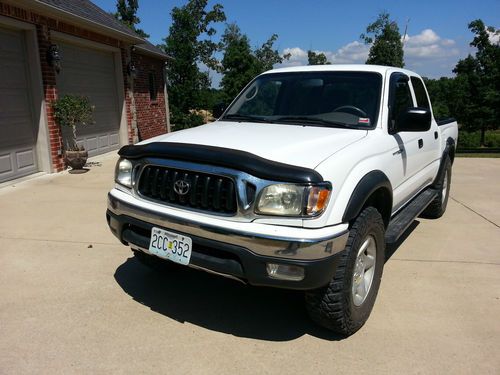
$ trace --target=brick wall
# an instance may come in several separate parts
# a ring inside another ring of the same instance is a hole
[[[142,54],[138,51],[132,52],[132,60],[136,68],[137,74],[133,84],[133,92],[135,108],[135,115],[137,124],[139,139],[144,140],[167,132],[166,113],[163,70],[164,62],[155,58]],[[151,72],[154,76],[156,81],[156,100],[150,99],[150,88],[149,77]]]

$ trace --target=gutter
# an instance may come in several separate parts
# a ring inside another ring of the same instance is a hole
[[[101,24],[82,17],[48,4],[40,2],[39,0],[32,1],[28,0],[18,0],[14,2],[8,1],[11,5],[28,9],[31,9],[46,16],[55,18],[94,30],[101,33],[132,44],[144,43],[144,40],[138,36],[134,36],[129,34]]]

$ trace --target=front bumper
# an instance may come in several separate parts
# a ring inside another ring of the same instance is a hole
[[[133,248],[147,252],[151,234],[151,228],[155,226],[191,237],[193,244],[190,266],[238,279],[253,285],[278,287],[292,289],[313,289],[326,285],[332,278],[340,258],[339,254],[345,247],[348,236],[347,229],[328,237],[310,238],[288,238],[266,234],[239,232],[231,229],[205,225],[185,219],[166,214],[141,203],[140,207],[125,199],[121,199],[115,194],[109,193],[108,200],[107,221],[113,234],[123,243]],[[305,277],[300,281],[281,280],[267,276],[266,263],[275,263],[304,267]],[[315,229],[305,229],[310,232]]]

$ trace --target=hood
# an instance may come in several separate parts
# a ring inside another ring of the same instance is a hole
[[[367,130],[316,127],[312,126],[288,125],[261,123],[255,123],[216,121],[216,122],[189,129],[173,132],[141,142],[142,145],[152,142],[168,142],[185,143],[220,147],[248,152],[266,159],[297,166],[313,169],[331,155],[366,136]]]

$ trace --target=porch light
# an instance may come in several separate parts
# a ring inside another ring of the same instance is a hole
[[[47,61],[49,65],[55,69],[56,73],[59,73],[61,69],[61,56],[59,51],[59,47],[55,44],[51,44],[48,49],[47,52]]]

